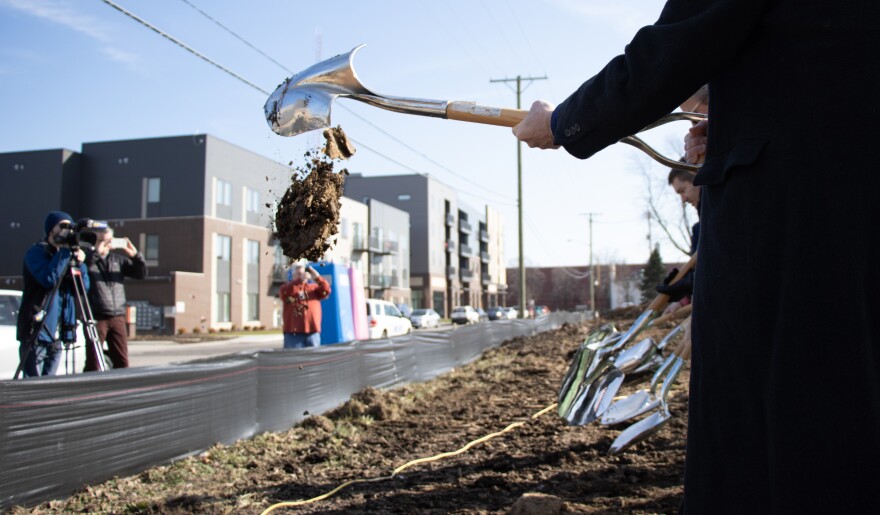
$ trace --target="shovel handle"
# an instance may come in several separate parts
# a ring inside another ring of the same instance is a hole
[[[690,328],[690,324],[691,320],[689,320],[685,323],[689,323],[685,335],[685,337],[682,342],[682,348],[679,354],[680,357],[685,360],[690,360],[691,357],[692,343]]]
[[[697,253],[695,253],[690,259],[679,271],[669,284],[674,284],[680,280],[696,266],[697,258]],[[648,309],[657,312],[661,312],[668,304],[670,299],[668,295],[664,294],[659,294],[648,307]]]
[[[529,112],[525,110],[510,109],[490,107],[478,105],[472,102],[452,101],[447,104],[446,113],[448,119],[469,122],[501,126],[509,127],[513,127],[519,124]]]
[[[656,326],[669,321],[687,317],[691,314],[693,308],[693,304],[688,304],[671,313],[666,314],[659,317],[652,322],[652,325]]]

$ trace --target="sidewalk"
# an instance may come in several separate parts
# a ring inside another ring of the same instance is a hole
[[[253,351],[261,349],[277,349],[283,347],[283,338],[281,334],[271,334],[269,335],[245,335],[226,340],[195,343],[180,343],[170,340],[137,340],[129,342],[129,358],[131,367],[138,367],[164,365],[245,351]]]

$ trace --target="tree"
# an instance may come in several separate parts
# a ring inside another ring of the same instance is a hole
[[[651,253],[648,261],[643,271],[640,289],[642,293],[642,302],[648,302],[654,298],[657,294],[655,287],[663,282],[667,274],[660,255],[658,244]]]

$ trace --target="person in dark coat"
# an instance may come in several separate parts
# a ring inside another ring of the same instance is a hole
[[[126,318],[126,297],[124,285],[125,278],[144,279],[148,273],[144,257],[128,238],[124,238],[125,245],[117,248],[112,253],[113,229],[96,230],[97,239],[94,250],[87,255],[87,263],[91,284],[89,298],[99,338],[107,343],[107,353],[113,368],[125,368],[129,367],[128,350],[128,332]],[[96,371],[100,369],[95,349],[87,346],[85,371]]]
[[[876,154],[880,95],[880,3],[867,1],[789,0],[724,0],[706,1],[668,0],[656,24],[640,29],[625,51],[557,107],[538,101],[513,133],[534,148],[560,147],[584,159],[669,112],[707,81],[711,95],[706,160],[694,182],[702,187],[700,257],[694,288],[693,348],[683,511],[687,513],[875,513],[876,466],[880,459],[880,244],[872,231],[880,216],[880,171]]]
[[[82,274],[84,287],[88,290],[89,282],[86,267],[82,263],[86,256],[81,249],[72,250],[66,245],[72,230],[73,218],[63,211],[51,211],[44,220],[45,239],[33,245],[26,253],[23,261],[23,290],[17,322],[17,339],[20,343],[19,355],[23,365],[22,370],[25,377],[55,374],[62,356],[62,342],[76,342],[76,305],[71,278],[71,259],[76,260],[72,268]],[[52,297],[48,298],[56,283],[60,286]],[[36,315],[44,310],[42,326]],[[32,337],[37,330],[36,340],[30,345]]]

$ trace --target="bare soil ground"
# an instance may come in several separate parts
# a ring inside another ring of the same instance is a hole
[[[588,327],[567,325],[559,330],[508,342],[469,365],[428,382],[384,392],[367,389],[343,406],[323,416],[314,416],[287,432],[267,434],[229,446],[219,445],[198,456],[88,488],[64,501],[56,501],[14,513],[95,512],[130,513],[257,513],[277,502],[311,498],[326,493],[350,479],[388,476],[393,469],[411,460],[458,449],[467,443],[517,421],[528,421],[524,426],[474,447],[464,454],[410,468],[393,479],[350,486],[328,499],[294,509],[302,513],[676,513],[681,498],[686,429],[688,373],[682,374],[671,401],[672,421],[656,435],[619,456],[608,456],[608,448],[623,427],[568,427],[553,411],[533,421],[530,416],[555,401],[558,387],[575,349],[588,333]],[[542,505],[530,504],[531,511],[524,509],[524,493],[549,494]],[[619,313],[618,327],[627,327],[637,311]],[[627,382],[622,393],[637,390],[647,378]],[[672,325],[648,334],[660,335]]]

